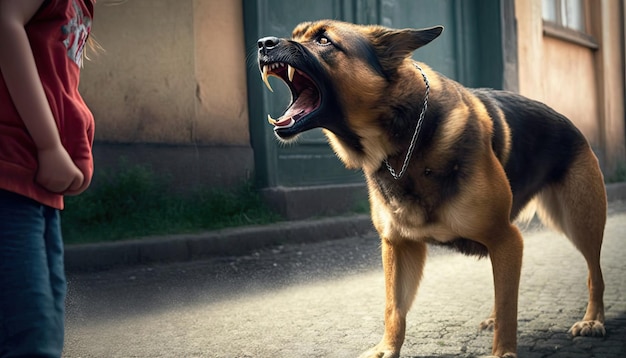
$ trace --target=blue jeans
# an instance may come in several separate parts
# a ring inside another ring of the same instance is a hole
[[[63,259],[63,245],[61,231],[59,210],[45,206],[25,197],[6,191],[0,190],[0,357],[60,357],[62,353],[64,336],[65,297],[67,289]]]

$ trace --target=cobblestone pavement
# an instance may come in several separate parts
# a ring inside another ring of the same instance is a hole
[[[376,236],[368,235],[312,244],[287,245],[257,252],[251,255],[165,265],[145,266],[100,272],[69,275],[68,312],[65,357],[354,357],[380,340],[383,329],[384,286],[379,255],[379,244]],[[519,357],[616,358],[626,357],[626,204],[612,204],[602,255],[606,289],[605,295],[607,336],[603,338],[572,338],[566,330],[584,314],[587,296],[585,260],[564,237],[547,230],[527,230],[520,294],[518,344]],[[402,357],[476,357],[490,352],[492,333],[479,332],[477,324],[489,314],[494,296],[489,260],[478,260],[440,249],[431,249],[415,304],[408,316],[406,340],[402,350]]]

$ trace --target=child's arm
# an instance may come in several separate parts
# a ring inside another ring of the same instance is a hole
[[[0,70],[15,106],[38,150],[38,169],[36,182],[52,192],[75,192],[81,188],[84,180],[84,176],[72,160],[62,145],[58,130],[47,100],[36,66],[34,58],[24,26],[36,12],[44,0],[0,0],[0,66]]]

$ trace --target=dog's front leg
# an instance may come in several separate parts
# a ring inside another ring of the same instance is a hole
[[[496,240],[488,246],[493,271],[495,294],[495,303],[492,315],[494,319],[494,334],[492,354],[497,357],[516,357],[517,339],[517,310],[519,283],[521,270],[523,247],[522,237],[518,229],[514,225],[509,225],[505,232],[491,236]]]
[[[426,256],[426,245],[420,242],[408,241],[391,242],[383,237],[382,242],[382,255],[386,292],[385,327],[384,336],[378,345],[362,354],[359,358],[385,358],[398,357],[405,337],[406,315],[413,302],[422,273]]]

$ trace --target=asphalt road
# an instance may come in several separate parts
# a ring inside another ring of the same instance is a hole
[[[173,264],[135,267],[98,272],[69,274],[65,357],[354,357],[380,340],[383,329],[384,288],[378,238],[373,235],[309,244],[287,245],[257,252],[251,255]],[[586,303],[586,268],[583,258],[564,237],[547,230],[527,230],[520,294],[518,344],[519,357],[618,358],[626,357],[626,204],[612,204],[602,255],[606,289],[605,296],[607,337],[601,338],[573,338],[566,332],[571,325],[582,317]],[[432,249],[430,253],[416,301],[408,317],[407,336],[402,352],[402,357],[476,357],[490,352],[492,333],[478,331],[478,323],[489,314],[494,297],[489,260],[478,260],[440,249]]]

